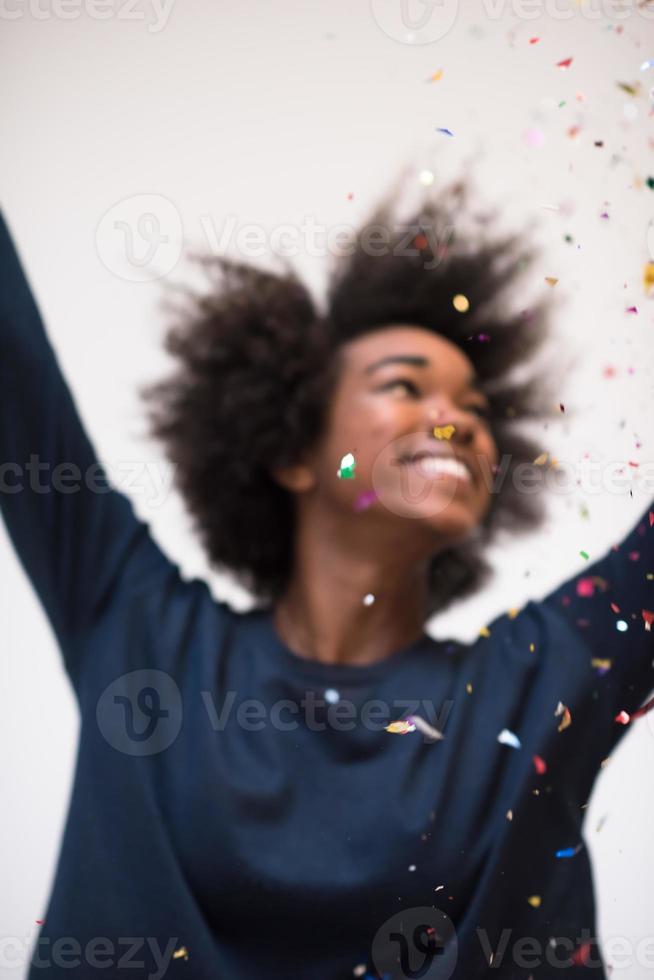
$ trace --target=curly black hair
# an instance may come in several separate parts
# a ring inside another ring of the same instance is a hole
[[[175,481],[213,568],[230,571],[259,601],[275,604],[289,582],[295,519],[294,497],[271,478],[270,469],[291,463],[321,435],[331,394],[339,374],[341,344],[382,325],[411,324],[435,331],[462,349],[474,366],[491,406],[490,427],[505,467],[501,491],[492,493],[492,502],[474,540],[435,554],[430,566],[430,614],[479,589],[491,572],[483,550],[500,529],[522,532],[540,525],[546,516],[541,494],[522,494],[511,479],[516,466],[533,463],[542,447],[518,429],[520,421],[556,417],[547,371],[517,380],[512,370],[529,364],[549,334],[552,290],[527,309],[510,312],[505,295],[538,254],[522,233],[487,234],[498,213],[470,213],[470,182],[458,178],[436,193],[426,188],[412,217],[401,222],[396,218],[397,188],[389,191],[355,235],[349,255],[333,257],[322,311],[286,258],[280,272],[266,271],[225,256],[195,254],[212,287],[202,293],[175,284],[184,301],[171,307],[177,317],[165,336],[165,348],[179,363],[171,377],[140,387],[152,436],[163,442],[168,459],[175,463]],[[462,314],[452,305],[455,294],[467,296],[469,310]],[[473,219],[469,231],[461,231],[465,217]]]

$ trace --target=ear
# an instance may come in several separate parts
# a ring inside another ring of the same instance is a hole
[[[311,489],[315,486],[316,480],[313,470],[310,466],[304,463],[295,464],[271,469],[271,477],[282,487],[294,493],[302,493]]]

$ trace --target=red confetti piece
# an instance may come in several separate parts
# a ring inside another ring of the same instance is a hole
[[[422,249],[426,248],[428,241],[426,237],[422,234],[418,234],[414,239],[414,243],[417,248]]]
[[[632,307],[628,307],[625,311],[627,313],[632,313],[637,314],[638,310],[636,306],[630,306]]]
[[[649,512],[649,520],[650,528],[653,524],[654,526],[654,512]]]
[[[650,711],[654,706],[654,696],[644,705],[639,709],[633,713],[632,712],[631,719],[632,721],[636,718],[640,717]]]
[[[586,577],[578,580],[576,584],[576,589],[577,595],[584,597],[593,597],[595,589],[594,582],[592,577]]]
[[[538,755],[534,755],[532,759],[536,770],[539,775],[544,774],[547,770],[547,766],[545,761]]]
[[[529,39],[529,44],[534,44],[539,42],[540,38],[536,37]]]
[[[573,964],[583,966],[587,965],[589,957],[588,957],[591,947],[590,941],[585,941],[580,947],[571,954],[570,958]]]
[[[615,716],[614,721],[624,725],[628,724],[630,720],[630,715],[626,711],[622,710]]]
[[[620,608],[614,603],[612,602],[610,603],[612,611],[617,614],[618,613],[620,613]]]
[[[556,66],[557,67],[565,69],[569,68],[573,60],[572,56],[559,62]]]
[[[35,920],[36,924],[43,925],[45,921],[46,920]]]
[[[645,624],[645,628],[647,631],[651,631],[652,622],[654,622],[654,612],[646,610],[642,610],[642,616],[644,620]]]

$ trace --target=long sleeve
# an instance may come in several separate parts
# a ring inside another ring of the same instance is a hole
[[[582,651],[588,673],[588,687],[594,699],[593,724],[606,749],[613,748],[630,724],[623,716],[625,724],[615,720],[622,711],[631,716],[654,691],[654,629],[648,629],[648,620],[654,618],[654,526],[650,525],[649,512],[654,510],[654,501],[620,543],[613,545],[604,555],[554,590],[536,605],[556,617],[558,623],[562,620],[578,641],[570,645],[572,649]],[[558,655],[562,658],[563,668],[573,670],[579,665],[566,664],[567,644],[563,643]]]
[[[55,632],[68,672],[74,678],[77,667],[76,640],[116,593],[137,584],[143,577],[172,566],[151,537],[148,525],[136,517],[130,500],[111,486],[79,419],[77,409],[47,337],[42,320],[3,217],[0,212],[0,507],[11,541]]]

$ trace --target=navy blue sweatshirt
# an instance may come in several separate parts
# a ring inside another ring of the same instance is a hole
[[[437,641],[427,635],[376,664],[335,666],[312,661],[282,643],[267,607],[241,614],[214,598],[203,579],[184,579],[123,495],[109,484],[79,418],[5,224],[0,219],[0,502],[8,533],[53,628],[82,717],[70,807],[45,920],[33,950],[29,979],[139,976],[205,980],[349,980],[353,978],[558,978],[565,963],[572,975],[606,976],[597,948],[593,884],[581,823],[600,766],[628,729],[615,716],[636,711],[654,689],[654,642],[643,614],[654,607],[654,533],[645,514],[623,541],[543,599],[496,617],[475,642]],[[417,727],[402,734],[385,726],[418,715],[444,737],[436,738]]]

